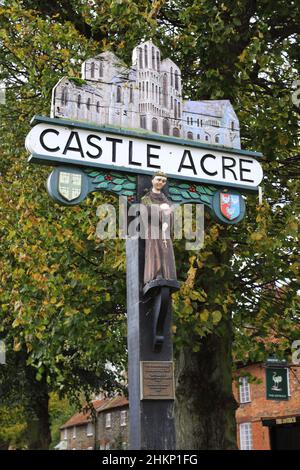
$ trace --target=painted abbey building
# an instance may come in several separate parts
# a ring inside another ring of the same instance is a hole
[[[126,128],[133,128],[183,138],[197,140],[201,142],[234,148],[240,148],[239,122],[229,100],[186,101],[182,100],[182,84],[180,68],[169,58],[162,59],[160,51],[150,40],[137,46],[132,52],[132,65],[129,69],[111,52],[107,51],[85,61],[82,65],[82,79],[66,77],[62,78],[53,89],[52,98],[51,117],[64,118],[87,121],[100,125],[110,125]]]

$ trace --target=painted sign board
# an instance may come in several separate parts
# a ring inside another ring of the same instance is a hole
[[[230,187],[243,190],[256,190],[261,182],[263,175],[260,163],[255,159],[262,154],[235,149],[231,149],[170,137],[96,126],[88,124],[60,119],[37,117],[33,121],[34,126],[27,136],[25,146],[30,153],[29,162],[57,165],[75,165],[85,167],[95,167],[105,169],[112,169],[128,173],[151,174],[159,170],[163,171],[171,178],[217,185],[224,187]]]
[[[266,367],[266,396],[267,400],[288,400],[288,369],[281,367],[275,367]]]

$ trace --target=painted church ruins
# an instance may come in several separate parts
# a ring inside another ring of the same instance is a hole
[[[132,65],[129,69],[111,52],[107,51],[85,61],[82,65],[82,79],[65,77],[61,79],[53,89],[52,98],[51,117],[64,118],[87,121],[100,125],[110,125],[125,128],[143,129],[147,131],[177,137],[194,140],[205,143],[235,148],[240,148],[239,122],[229,100],[186,101],[182,99],[182,89],[181,72],[177,65],[168,58],[162,60],[160,51],[150,40],[139,45],[133,50],[132,59]]]

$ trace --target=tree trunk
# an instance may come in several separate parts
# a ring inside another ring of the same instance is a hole
[[[27,367],[26,372],[27,377],[32,389],[32,398],[29,406],[30,410],[30,415],[27,420],[28,426],[27,436],[28,442],[28,449],[33,450],[43,449],[46,450],[50,448],[51,439],[49,409],[49,396],[47,383],[45,378],[43,377],[41,381],[37,381],[35,377],[36,370],[30,367]]]
[[[237,449],[236,438],[236,431],[235,412],[237,405],[232,393],[232,359],[231,355],[232,333],[231,320],[223,319],[213,333],[201,340],[197,337],[194,341],[201,342],[199,352],[193,352],[192,348],[195,343],[192,339],[190,345],[183,348],[179,353],[176,362],[176,400],[175,411],[177,448],[198,450],[211,449]]]

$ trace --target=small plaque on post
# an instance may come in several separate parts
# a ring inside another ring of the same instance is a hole
[[[140,361],[141,379],[141,400],[175,400],[174,373],[174,365],[172,361]]]

